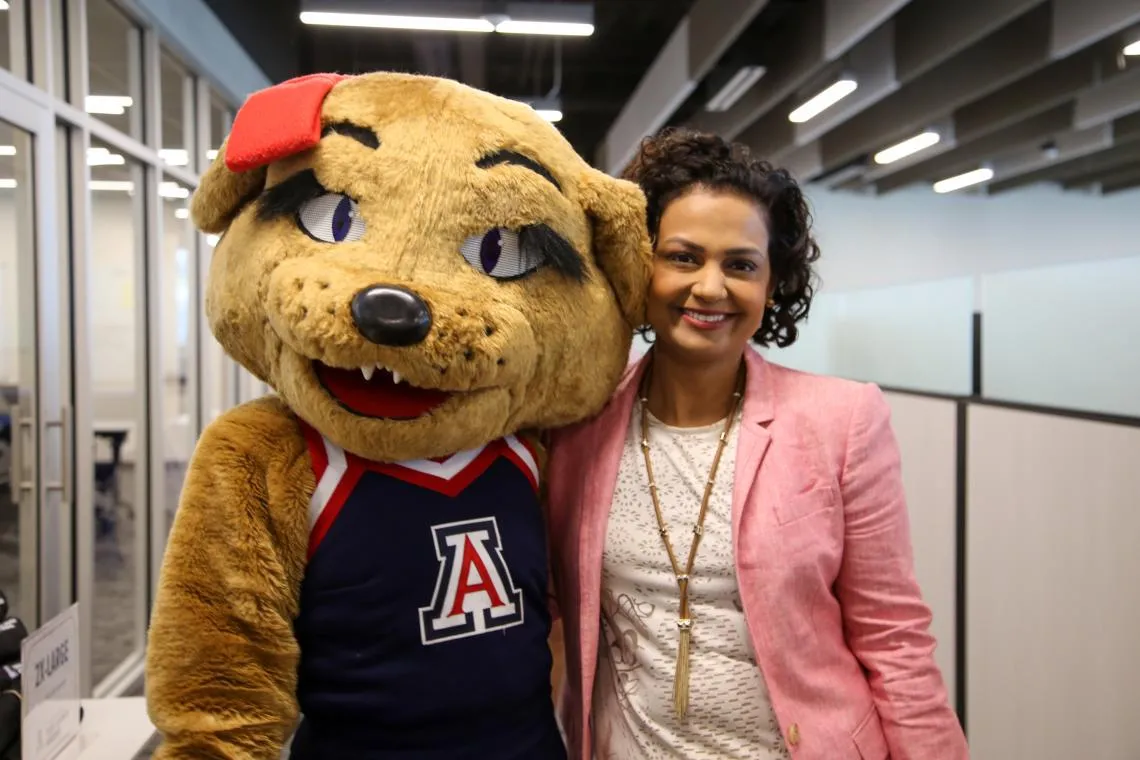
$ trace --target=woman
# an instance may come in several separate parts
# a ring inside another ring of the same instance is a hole
[[[607,760],[650,758],[795,760],[962,760],[969,752],[934,661],[929,612],[915,579],[899,458],[884,399],[877,387],[795,372],[767,362],[747,344],[790,346],[811,303],[814,261],[819,257],[804,196],[788,174],[749,157],[745,149],[710,135],[670,129],[645,141],[628,174],[646,193],[655,254],[645,316],[656,339],[646,357],[630,369],[614,397],[598,418],[561,432],[553,444],[549,488],[556,586],[565,628],[567,667],[561,710],[572,758]]]

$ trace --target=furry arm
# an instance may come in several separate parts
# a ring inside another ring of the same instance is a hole
[[[308,537],[307,504],[315,484],[304,441],[294,417],[277,399],[267,398],[233,409],[214,422],[203,434],[193,456],[165,555],[148,643],[146,682],[149,714],[164,738],[156,759],[223,758],[230,760],[277,760],[299,717],[295,691],[299,649],[293,634]]]

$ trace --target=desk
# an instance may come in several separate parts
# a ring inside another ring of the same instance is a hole
[[[79,738],[59,754],[56,760],[131,760],[147,743],[156,731],[148,716],[144,697],[111,699],[82,700],[83,716]]]

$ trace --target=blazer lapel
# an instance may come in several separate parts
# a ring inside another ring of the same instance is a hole
[[[592,688],[594,662],[597,654],[599,632],[601,579],[606,530],[633,406],[646,362],[645,357],[627,374],[594,428],[596,435],[590,442],[586,456],[597,465],[593,482],[586,484],[579,544],[578,570],[579,580],[580,647],[584,680],[583,700],[588,699]],[[592,469],[584,461],[583,470]]]
[[[760,467],[771,441],[767,426],[774,417],[774,403],[767,362],[754,350],[747,348],[745,354],[747,373],[741,427],[739,432],[733,488],[732,511],[732,532],[734,539],[739,536],[739,527]]]

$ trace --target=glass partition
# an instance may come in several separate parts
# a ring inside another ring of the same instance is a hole
[[[1140,257],[1000,273],[982,278],[983,326],[983,392],[986,397],[1017,402],[1140,417],[1140,298]]]
[[[973,315],[976,297],[972,277],[840,294],[818,294],[797,343],[786,349],[770,349],[767,353],[773,361],[803,370],[871,382],[887,386],[966,396],[972,391]]]
[[[87,12],[88,89],[84,109],[97,119],[138,140],[142,139],[144,125],[142,95],[143,87],[141,30],[132,20],[108,0],[85,0]]]
[[[89,149],[92,276],[87,288],[92,338],[90,361],[95,456],[94,481],[94,580],[92,656],[93,682],[98,683],[143,645],[138,636],[137,611],[144,602],[145,586],[139,579],[145,556],[147,462],[143,436],[146,426],[142,367],[145,355],[139,305],[144,294],[140,291],[145,222],[144,170],[140,163],[97,141]]]
[[[164,50],[161,54],[160,75],[161,94],[162,146],[159,152],[165,165],[182,168],[190,168],[195,125],[194,102],[195,80],[177,60]]]

